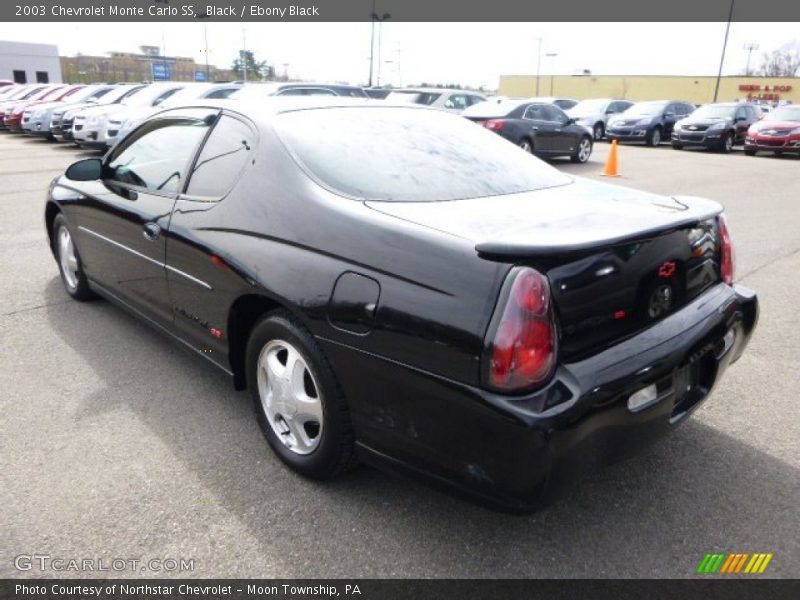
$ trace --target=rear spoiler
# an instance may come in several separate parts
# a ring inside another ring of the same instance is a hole
[[[718,205],[715,209],[699,214],[694,214],[690,217],[682,220],[671,221],[661,226],[642,230],[635,233],[593,240],[569,240],[566,236],[554,243],[538,244],[534,241],[530,243],[525,243],[498,241],[486,241],[477,243],[474,248],[480,257],[489,260],[506,261],[510,259],[531,258],[544,258],[570,254],[581,254],[623,244],[628,244],[640,242],[690,226],[715,217],[722,212],[722,207]]]

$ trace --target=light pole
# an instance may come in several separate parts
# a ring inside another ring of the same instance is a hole
[[[540,77],[541,57],[542,39],[540,36],[538,39],[537,66],[536,75],[536,95],[538,98],[540,91]]]
[[[554,71],[555,59],[558,55],[558,53],[553,52],[544,54],[546,57],[551,58],[551,66],[550,89],[550,95],[553,96],[554,80]]]
[[[753,51],[759,48],[759,43],[747,43],[743,46],[748,52],[747,59],[747,63],[745,75],[750,77],[751,73],[750,70],[750,66],[751,56]]]
[[[372,0],[371,21],[371,29],[369,67],[368,87],[372,87],[373,81],[372,79],[373,75],[374,51],[375,22],[376,0]]]
[[[382,26],[385,21],[391,19],[391,15],[389,13],[385,13],[381,16],[374,12],[372,16],[373,20],[373,24],[376,20],[379,24],[378,29],[378,44],[377,71],[376,82],[379,87],[380,85],[381,60],[382,40]]]
[[[722,70],[724,61],[728,38],[734,8],[735,0],[731,0],[729,14],[726,27],[722,51],[718,74],[716,80],[713,102],[717,102]]]

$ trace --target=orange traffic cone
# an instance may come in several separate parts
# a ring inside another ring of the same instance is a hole
[[[618,144],[617,140],[612,140],[611,145],[610,152],[604,167],[603,176],[614,177],[619,177],[618,168]]]

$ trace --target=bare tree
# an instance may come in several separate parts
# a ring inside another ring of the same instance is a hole
[[[796,76],[800,67],[800,42],[796,41],[785,44],[779,48],[770,52],[765,52],[762,56],[762,63],[757,72],[758,75],[773,77],[792,77]]]

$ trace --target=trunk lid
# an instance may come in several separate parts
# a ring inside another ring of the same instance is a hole
[[[670,198],[615,186],[577,179],[574,184],[527,193],[468,200],[411,203],[367,202],[369,208],[473,242],[477,254],[486,260],[534,266],[549,278],[560,327],[560,352],[563,359],[576,359],[595,352],[638,331],[674,312],[720,281],[718,236],[715,216],[723,210],[717,202],[691,197]]]

